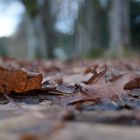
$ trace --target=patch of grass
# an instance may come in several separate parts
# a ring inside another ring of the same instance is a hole
[[[122,47],[122,51],[121,49],[119,53],[116,52],[115,54],[111,53],[111,50],[110,52],[109,48],[104,51],[103,57],[105,58],[112,59],[123,58],[127,58],[138,57],[140,53],[140,51],[138,48],[137,50],[135,49],[130,48],[126,47],[124,47],[123,49]]]
[[[104,53],[106,49],[104,48],[93,48],[87,55],[86,57],[89,58],[100,58],[104,57]]]
[[[87,55],[86,54],[84,58],[88,58],[91,59],[95,58],[96,59],[100,58],[101,60],[101,58],[105,59],[103,58],[107,59],[111,59],[124,58],[128,58],[139,57],[140,56],[139,53],[140,55],[140,51],[138,48],[137,50],[135,49],[130,48],[132,49],[128,48],[130,49],[127,48],[124,48],[122,53],[120,55],[116,56],[110,53],[109,48],[96,48],[92,49]]]

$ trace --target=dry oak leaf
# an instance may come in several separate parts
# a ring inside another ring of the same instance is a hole
[[[80,90],[80,92],[76,94],[71,94],[68,96],[64,97],[60,100],[58,104],[59,104],[62,106],[66,106],[70,104],[75,104],[88,101],[92,101],[98,103],[98,102],[115,101],[120,100],[121,102],[121,95],[126,94],[128,93],[124,90],[124,86],[130,81],[130,83],[132,79],[134,79],[139,76],[138,74],[134,73],[126,73],[119,75],[111,77],[114,78],[106,82],[105,75],[106,69],[102,71],[101,72],[94,75],[88,80],[87,84],[79,84]]]
[[[40,89],[42,85],[42,78],[43,80],[42,74],[36,73],[29,73],[19,69],[20,70],[16,70],[14,69],[10,70],[5,68],[0,67],[0,92],[3,93],[3,92],[10,93],[12,92],[21,93],[31,90]]]
[[[126,90],[125,92],[124,87],[126,87],[126,84],[133,79],[137,77],[138,77],[138,75],[134,73],[125,73],[120,75],[119,75],[115,77],[113,77],[113,79],[109,81],[103,80],[103,76],[101,77],[97,76],[100,78],[95,82],[97,83],[92,83],[85,85],[83,85],[81,89],[83,93],[84,92],[87,95],[91,97],[94,95],[95,97],[95,95],[101,99],[104,100],[112,99],[113,97],[117,97],[118,95],[118,97],[122,94],[126,93]],[[97,75],[104,73],[104,71],[102,71],[102,72]]]
[[[125,84],[124,87],[125,90],[132,90],[138,88],[140,88],[140,77],[138,77],[134,79]]]

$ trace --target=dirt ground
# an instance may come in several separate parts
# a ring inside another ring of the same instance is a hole
[[[45,101],[37,105],[29,105],[22,103],[22,107],[11,103],[4,105],[0,105],[0,140],[59,140],[57,139],[66,140],[94,140],[92,139],[99,140],[116,140],[120,139],[125,140],[139,140],[140,132],[140,127],[133,122],[131,124],[127,124],[132,116],[133,112],[129,111],[111,112],[85,112],[87,111],[81,113],[79,112],[64,111],[64,110],[56,105],[52,105],[50,101]]]

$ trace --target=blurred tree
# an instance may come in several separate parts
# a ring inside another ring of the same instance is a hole
[[[0,56],[5,56],[3,57],[7,56],[7,50],[6,46],[7,46],[6,42],[6,38],[0,38]]]
[[[52,13],[52,0],[44,0],[42,4],[40,6],[40,14],[42,22],[42,24],[44,31],[46,41],[47,47],[47,52],[48,58],[52,58],[54,57],[53,50],[55,48],[56,44],[56,30],[55,32],[54,28],[56,17],[57,16]]]
[[[53,49],[55,46],[55,33],[54,29],[55,17],[52,13],[51,11],[52,1],[50,0],[45,0],[41,2],[38,0],[22,0],[22,1],[25,6],[27,13],[29,16],[30,17],[26,17],[27,24],[29,25],[27,30],[27,34],[29,39],[29,56],[35,55],[35,51],[37,50],[38,55],[42,55],[42,56],[50,58],[53,58]],[[40,54],[39,53],[40,51]]]
[[[111,56],[115,57],[122,56],[124,52],[124,49],[129,47],[130,45],[130,33],[129,28],[130,30],[129,10],[129,0],[109,0],[110,7],[109,12],[109,23],[110,41],[110,50],[109,52]]]
[[[134,0],[74,0],[79,2],[79,7],[78,17],[74,8],[75,4],[71,9],[73,1],[69,0],[27,0],[22,0],[27,10],[27,12],[30,17],[31,18],[27,18],[28,23],[27,34],[30,36],[34,36],[33,38],[29,37],[30,39],[29,44],[33,44],[27,46],[37,46],[35,47],[29,47],[32,48],[28,51],[38,49],[37,52],[46,57],[50,58],[54,58],[54,48],[62,46],[65,47],[70,46],[68,53],[72,56],[86,56],[90,52],[101,53],[102,48],[106,47],[109,43],[110,48],[109,51],[110,55],[114,56],[114,57],[123,55],[124,49],[130,47],[130,30],[129,32],[130,24],[130,18],[129,20],[130,12],[130,1],[132,2]],[[66,29],[65,23],[61,24],[61,28],[63,31],[58,30],[56,27],[57,22],[63,19],[66,23],[68,18],[71,23],[71,28],[73,28],[73,19],[75,23],[74,29],[70,29],[70,33],[66,33],[62,32]],[[71,14],[59,14],[63,12],[68,12]],[[69,10],[66,4],[71,5]],[[75,18],[70,17],[75,13]],[[99,51],[94,50],[97,48]],[[110,38],[108,39],[108,33]],[[62,7],[66,6],[64,9]],[[73,41],[71,44],[71,39]],[[61,16],[65,16],[62,18]],[[134,27],[133,30],[134,33]],[[107,24],[108,21],[108,26]]]
[[[129,2],[131,2],[130,9],[130,14],[131,28],[131,38],[133,46],[140,50],[140,1],[136,1],[132,0]]]
[[[103,9],[101,5],[100,0],[85,0],[81,6],[80,10],[79,11],[78,19],[76,20],[75,27],[74,44],[75,47],[77,51],[76,50],[76,55],[80,56],[81,55],[85,56],[91,51],[97,48],[101,48],[102,46],[106,46],[105,41],[104,43],[103,38],[106,38],[106,36],[103,37],[104,33],[104,31],[102,31],[106,28],[105,17],[105,9]]]
[[[25,5],[27,12],[31,18],[35,18],[36,17],[38,13],[38,9],[37,0],[21,0],[24,5]]]
[[[26,27],[25,26],[27,42],[28,49],[27,54],[28,58],[30,58],[30,59],[35,57],[36,55],[36,49],[38,44],[37,37],[37,33],[36,22],[35,22],[37,15],[38,11],[37,7],[37,3],[36,0],[21,0],[24,5],[26,9],[26,15],[25,13],[23,20],[24,18],[24,24]]]

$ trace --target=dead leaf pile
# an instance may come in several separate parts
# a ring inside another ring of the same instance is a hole
[[[70,60],[65,62],[53,60],[55,61],[38,60],[34,61],[8,59],[10,58],[0,58],[0,130],[1,132],[0,139],[14,140],[17,139],[51,139],[51,135],[57,137],[60,130],[66,130],[65,132],[68,132],[67,124],[73,124],[75,127],[79,124],[88,125],[94,125],[87,131],[87,127],[77,130],[88,132],[90,130],[94,131],[94,127],[99,129],[102,127],[96,127],[95,123],[103,123],[135,125],[140,125],[140,63],[139,59],[129,60],[81,60]],[[72,134],[76,135],[76,131],[67,136],[72,138]],[[66,139],[66,136],[64,132],[64,139]],[[110,127],[109,131],[113,128],[109,126]],[[105,128],[105,133],[106,131],[106,125]]]
[[[130,62],[124,60],[112,61],[103,61],[99,60],[93,61],[69,61],[65,62],[55,61],[38,61],[34,62],[20,61],[9,60],[2,60],[7,64],[14,62],[14,68],[10,69],[6,68],[0,68],[0,92],[5,93],[3,92],[10,93],[22,93],[22,96],[24,96],[24,93],[28,92],[26,95],[28,96],[34,90],[36,96],[36,92],[41,97],[42,93],[44,94],[42,98],[51,100],[52,102],[61,106],[66,107],[73,106],[74,108],[78,108],[85,104],[89,105],[90,103],[94,106],[111,103],[111,104],[116,106],[117,108],[125,104],[125,97],[129,99],[130,93],[133,93],[133,90],[138,91],[140,87],[140,75],[139,68],[140,66],[139,61],[137,61],[131,65]],[[31,72],[27,72],[29,70],[34,71],[32,68],[37,67],[40,73]],[[27,71],[20,68],[24,67]],[[43,79],[42,74],[44,77]]]
[[[139,71],[132,71],[132,69],[126,67],[126,69],[124,72],[124,67],[122,71],[115,69],[111,66],[107,64],[94,64],[88,67],[85,67],[84,71],[82,70],[83,71],[77,73],[65,74],[61,76],[61,82],[59,83],[55,82],[55,76],[50,77],[48,80],[45,80],[42,86],[51,87],[53,90],[53,92],[61,93],[65,94],[63,96],[58,98],[58,103],[55,99],[55,102],[62,106],[66,107],[67,106],[72,105],[77,108],[83,104],[90,102],[91,102],[95,105],[102,103],[106,103],[110,102],[118,107],[120,105],[125,104],[125,102],[123,99],[124,96],[127,95],[129,90],[138,90],[140,87],[140,75]],[[49,92],[52,93],[51,89]],[[46,85],[46,81],[47,81],[47,86]]]

